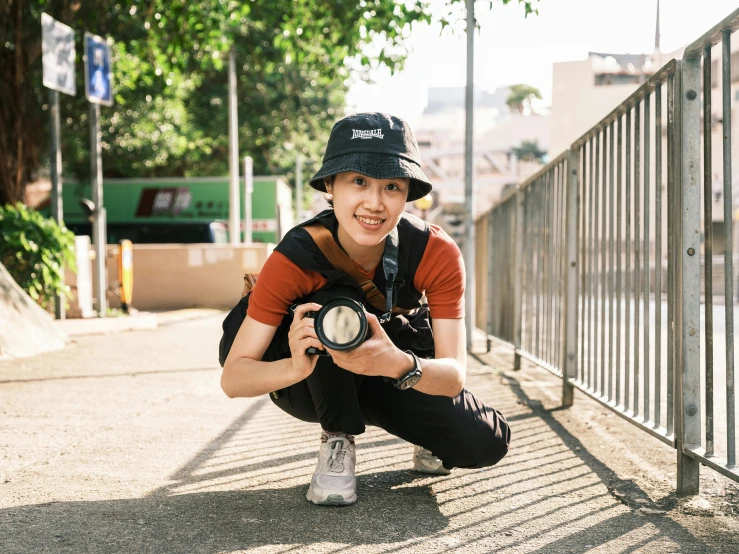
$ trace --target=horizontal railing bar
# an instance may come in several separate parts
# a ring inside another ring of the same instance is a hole
[[[619,409],[612,401],[608,401],[595,394],[592,389],[584,385],[579,380],[571,379],[568,381],[575,387],[582,391],[590,398],[619,415],[630,423],[638,427],[669,446],[675,447],[674,437],[667,434],[665,427],[660,427],[656,428],[648,426],[638,419]],[[497,337],[493,336],[487,336],[490,340],[509,348],[516,354],[558,377],[562,378],[561,372],[550,364],[534,356],[523,350],[514,348],[512,344]]]
[[[513,198],[517,193],[522,191],[534,182],[542,177],[558,165],[564,162],[568,156],[569,150],[566,150],[557,157],[537,172],[528,178],[521,184],[513,187],[502,196],[490,209],[490,211],[494,211],[498,209]]]
[[[536,173],[528,178],[519,186],[519,190],[524,190],[534,182],[539,179],[545,175],[555,167],[561,163],[566,160],[569,150],[566,150],[563,152]],[[500,204],[500,201],[496,206]]]
[[[739,481],[739,467],[726,467],[726,459],[714,456],[709,457],[705,455],[705,448],[688,449],[684,449],[685,454],[697,460],[704,465],[736,481]]]
[[[672,59],[663,66],[658,72],[653,75],[623,102],[597,124],[573,143],[571,149],[577,149],[592,136],[628,110],[638,101],[642,100],[645,94],[653,89],[655,84],[666,82],[670,75],[674,73],[677,65],[677,59]],[[494,210],[508,201],[518,192],[526,188],[557,165],[565,160],[568,155],[570,149],[567,149],[518,186],[510,190],[489,209]]]
[[[559,368],[557,368],[544,360],[528,352],[522,350],[515,353],[520,355],[521,358],[525,359],[538,366],[552,373],[557,376],[562,377],[561,372]]]
[[[612,122],[632,108],[654,89],[656,84],[666,82],[670,75],[674,74],[677,67],[677,60],[674,58],[668,62],[657,72],[646,81],[635,91],[595,125],[572,144],[571,148],[574,149],[578,147],[592,136],[600,132]]]
[[[739,8],[724,19],[687,47],[684,51],[683,58],[700,58],[703,53],[703,49],[707,46],[714,46],[721,42],[722,38],[722,31],[727,30],[736,31],[739,27]]]
[[[519,192],[521,187],[517,184],[515,187],[511,187],[497,202],[489,211],[494,211],[505,205],[508,201],[512,199]]]
[[[695,101],[701,89],[697,78],[700,63],[711,65],[711,48],[723,43],[722,57],[724,124],[724,207],[731,216],[730,119],[730,35],[739,28],[739,8],[684,49],[683,58],[669,60],[608,114],[578,138],[566,150],[520,184],[505,192],[489,211],[501,244],[491,244],[503,257],[496,264],[505,267],[511,251],[504,237],[510,235],[510,202],[523,198],[525,226],[521,240],[528,245],[521,272],[524,329],[524,343],[512,344],[508,327],[500,321],[507,308],[503,287],[498,292],[495,325],[488,328],[488,338],[522,358],[562,379],[564,389],[572,386],[648,434],[679,451],[678,494],[697,493],[699,463],[739,482],[739,468],[735,466],[735,432],[733,386],[733,325],[727,320],[727,451],[725,459],[713,455],[710,399],[707,403],[705,428],[699,423],[703,411],[695,391],[696,368],[695,351],[701,352],[693,329],[698,311],[688,291],[697,290],[694,255],[704,244],[710,257],[710,232],[705,239],[692,235],[697,202],[709,199],[711,138],[705,134],[705,178],[703,194],[682,187],[692,183],[701,160],[694,143],[701,140]],[[582,156],[577,195],[582,195],[580,212],[576,214],[579,240],[577,259],[582,265],[577,274],[580,286],[576,300],[580,358],[576,374],[570,374],[559,354],[559,274],[562,257],[560,179],[570,155]],[[661,426],[662,365],[661,300],[652,315],[650,297],[662,299],[663,225],[661,200],[667,183],[667,288],[668,316],[667,360],[667,426]],[[626,268],[628,284],[617,286],[626,292],[624,394],[620,402],[621,295],[613,345],[614,274]],[[663,180],[662,96],[663,86],[667,89],[667,178]],[[731,236],[726,238],[728,258],[725,262],[727,311],[733,296]],[[710,114],[710,67],[705,68],[703,88],[705,114]],[[625,169],[626,215],[622,223],[621,206],[621,169]],[[631,319],[629,291],[634,292],[633,345],[629,335]],[[621,255],[621,224],[626,223],[626,260]],[[652,280],[650,259],[652,246],[659,261]],[[657,329],[653,345],[649,323],[653,315]],[[614,126],[618,122],[618,152],[614,152]],[[513,271],[510,277],[498,277],[503,286],[516,277]],[[615,390],[612,369],[614,347],[616,351]],[[634,180],[633,209],[629,198],[632,176]],[[614,185],[619,193],[618,206],[613,204]],[[615,262],[614,232],[620,252]],[[713,342],[708,321],[706,344]],[[705,377],[710,395],[710,368]],[[681,93],[684,82],[687,92],[684,99]],[[626,135],[620,133],[625,118]],[[654,92],[654,116],[650,96]],[[681,278],[672,284],[676,271]],[[705,446],[700,431],[706,431]],[[614,182],[614,168],[620,173]],[[705,302],[710,309],[712,297]]]
[[[511,349],[514,353],[536,365],[537,365],[551,372],[557,376],[561,377],[559,370],[545,361],[540,359],[523,349],[516,349],[514,345],[511,343],[493,335],[487,335],[487,339],[500,345]]]
[[[509,348],[515,352],[517,350],[513,344],[509,342],[494,335],[487,334],[486,338],[492,342],[494,342],[502,346]]]

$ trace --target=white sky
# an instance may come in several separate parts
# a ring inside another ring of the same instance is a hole
[[[539,15],[524,19],[522,7],[514,0],[507,7],[496,1],[491,10],[487,1],[477,1],[476,12],[481,28],[475,37],[475,84],[490,92],[497,87],[519,83],[530,84],[540,89],[548,106],[551,98],[552,62],[585,59],[588,51],[616,53],[652,53],[654,46],[656,7],[657,0],[539,0]],[[382,111],[409,119],[421,114],[426,104],[428,87],[451,86],[464,86],[466,81],[466,41],[464,31],[440,36],[440,26],[415,26],[409,39],[411,53],[402,72],[390,77],[388,70],[374,75],[375,84],[357,83],[351,86],[347,101],[351,111]],[[661,51],[670,52],[695,40],[739,6],[738,0],[660,0]],[[444,0],[431,0],[437,5]]]

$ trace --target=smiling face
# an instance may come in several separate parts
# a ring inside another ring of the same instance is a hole
[[[339,238],[350,257],[354,253],[361,254],[363,250],[379,245],[397,224],[404,210],[409,190],[410,182],[409,178],[376,179],[351,171],[336,174],[332,183],[326,183],[326,191],[332,195],[335,214],[339,223]]]

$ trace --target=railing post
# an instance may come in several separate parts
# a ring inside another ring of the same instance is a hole
[[[523,288],[522,286],[524,277],[523,264],[524,218],[524,205],[525,195],[523,191],[519,189],[511,200],[514,204],[513,206],[515,210],[514,255],[513,303],[514,307],[513,314],[513,341],[515,350],[514,359],[514,370],[521,370],[521,360],[520,351],[522,347],[522,302]]]
[[[494,298],[494,272],[496,269],[494,261],[495,252],[494,245],[495,235],[493,231],[494,225],[495,209],[492,209],[488,212],[486,224],[486,234],[484,238],[487,242],[486,262],[487,266],[486,309],[486,352],[490,352],[491,348],[491,336],[494,332],[493,320]]]
[[[677,495],[693,495],[699,492],[699,461],[688,454],[690,449],[700,447],[701,441],[700,362],[700,232],[701,142],[700,122],[701,112],[700,55],[683,59],[681,64],[679,85],[675,87],[678,100],[674,108],[680,112],[675,120],[679,126],[679,131],[676,135],[680,142],[678,149],[680,161],[679,174],[675,180],[678,187],[675,196],[677,233],[676,264],[676,330],[675,334],[677,354],[675,408],[677,463]]]
[[[567,182],[565,215],[566,227],[566,239],[565,258],[567,263],[565,277],[564,302],[565,309],[563,325],[565,333],[565,342],[560,363],[563,375],[562,402],[563,407],[569,407],[573,405],[574,399],[574,388],[569,379],[576,377],[577,357],[577,335],[578,277],[578,247],[577,224],[579,217],[578,179],[579,159],[579,148],[574,146],[568,151],[567,168]]]

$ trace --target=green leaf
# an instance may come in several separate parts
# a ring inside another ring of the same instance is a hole
[[[59,225],[51,218],[45,218],[37,211],[20,204],[14,206],[10,205],[0,206],[0,236],[9,238],[0,242],[0,260],[19,285],[35,300],[45,307],[59,293],[63,291],[63,281],[65,268],[76,271],[74,248],[74,235],[67,229]]]

